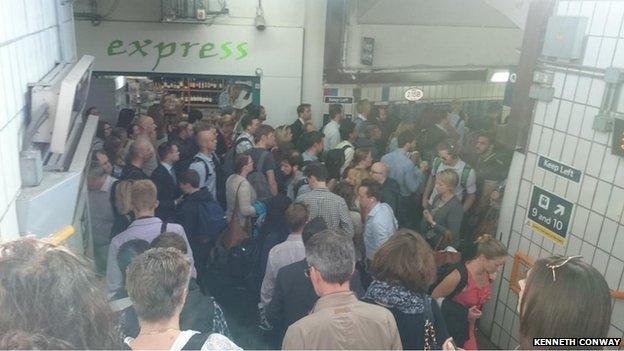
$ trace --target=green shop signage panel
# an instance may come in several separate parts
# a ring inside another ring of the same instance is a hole
[[[272,76],[300,78],[302,68],[303,28],[293,28],[272,27],[270,31],[259,32],[252,26],[228,26],[215,24],[211,26],[173,23],[105,22],[93,27],[88,21],[76,21],[76,42],[79,56],[86,54],[95,56],[94,71],[127,72],[149,72],[215,75],[254,76],[257,68],[261,68],[264,76]]]
[[[570,224],[574,207],[573,203],[555,194],[545,190],[537,186],[533,186],[530,204],[527,213],[527,217],[530,227],[535,231],[558,244],[564,246],[570,228]]]

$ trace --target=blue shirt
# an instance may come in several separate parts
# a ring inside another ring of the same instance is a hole
[[[399,184],[402,196],[408,196],[415,192],[419,187],[423,179],[423,175],[419,168],[415,166],[409,157],[407,152],[403,148],[399,148],[385,155],[381,158],[381,162],[385,164],[388,168],[388,177],[396,180]]]
[[[369,213],[366,220],[363,236],[367,258],[372,259],[376,250],[382,245],[394,234],[398,227],[398,223],[395,217],[392,209],[388,204],[382,203],[377,203]]]

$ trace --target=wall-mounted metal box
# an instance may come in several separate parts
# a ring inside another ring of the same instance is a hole
[[[554,16],[549,18],[543,45],[542,55],[550,57],[572,60],[581,59],[583,52],[583,46],[588,19],[585,17]]]

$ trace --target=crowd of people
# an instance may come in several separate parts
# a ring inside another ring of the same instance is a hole
[[[400,120],[386,107],[362,100],[353,119],[345,118],[341,105],[330,105],[328,122],[319,131],[311,121],[311,105],[300,104],[294,123],[274,128],[266,123],[267,110],[254,104],[243,110],[227,110],[205,117],[196,109],[184,114],[172,104],[156,105],[140,116],[128,109],[121,110],[115,126],[100,120],[87,179],[92,225],[93,265],[65,249],[32,239],[24,239],[0,245],[0,309],[0,348],[109,349],[240,349],[230,333],[225,314],[210,293],[210,287],[220,284],[209,271],[221,269],[257,296],[259,326],[276,349],[477,349],[476,327],[483,305],[491,298],[491,285],[509,255],[504,245],[485,229],[491,229],[491,210],[499,204],[504,188],[508,160],[497,150],[491,130],[470,130],[459,101],[449,108],[425,108],[420,115]],[[577,257],[553,257],[537,261],[520,287],[520,347],[532,348],[532,337],[606,337],[611,313],[609,289],[600,273]],[[98,277],[105,277],[107,292],[100,288]]]

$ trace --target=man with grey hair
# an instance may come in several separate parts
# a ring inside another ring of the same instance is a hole
[[[121,180],[134,180],[149,179],[149,176],[143,170],[146,162],[154,156],[154,149],[152,143],[147,139],[143,138],[139,138],[131,144],[129,151],[129,162],[123,170]]]
[[[114,221],[114,216],[111,201],[111,190],[116,179],[109,175],[103,167],[97,161],[93,161],[90,166],[87,177],[88,194],[91,228],[93,244],[93,252],[96,269],[99,274],[104,274],[106,270],[106,265],[111,231]]]
[[[314,235],[306,245],[306,259],[309,267],[306,273],[310,278],[316,294],[320,296],[310,315],[296,322],[288,328],[281,349],[388,349],[401,350],[402,346],[395,320],[391,312],[382,307],[359,301],[350,289],[349,280],[354,270],[355,260],[355,252],[351,239],[332,230],[326,230]]]

